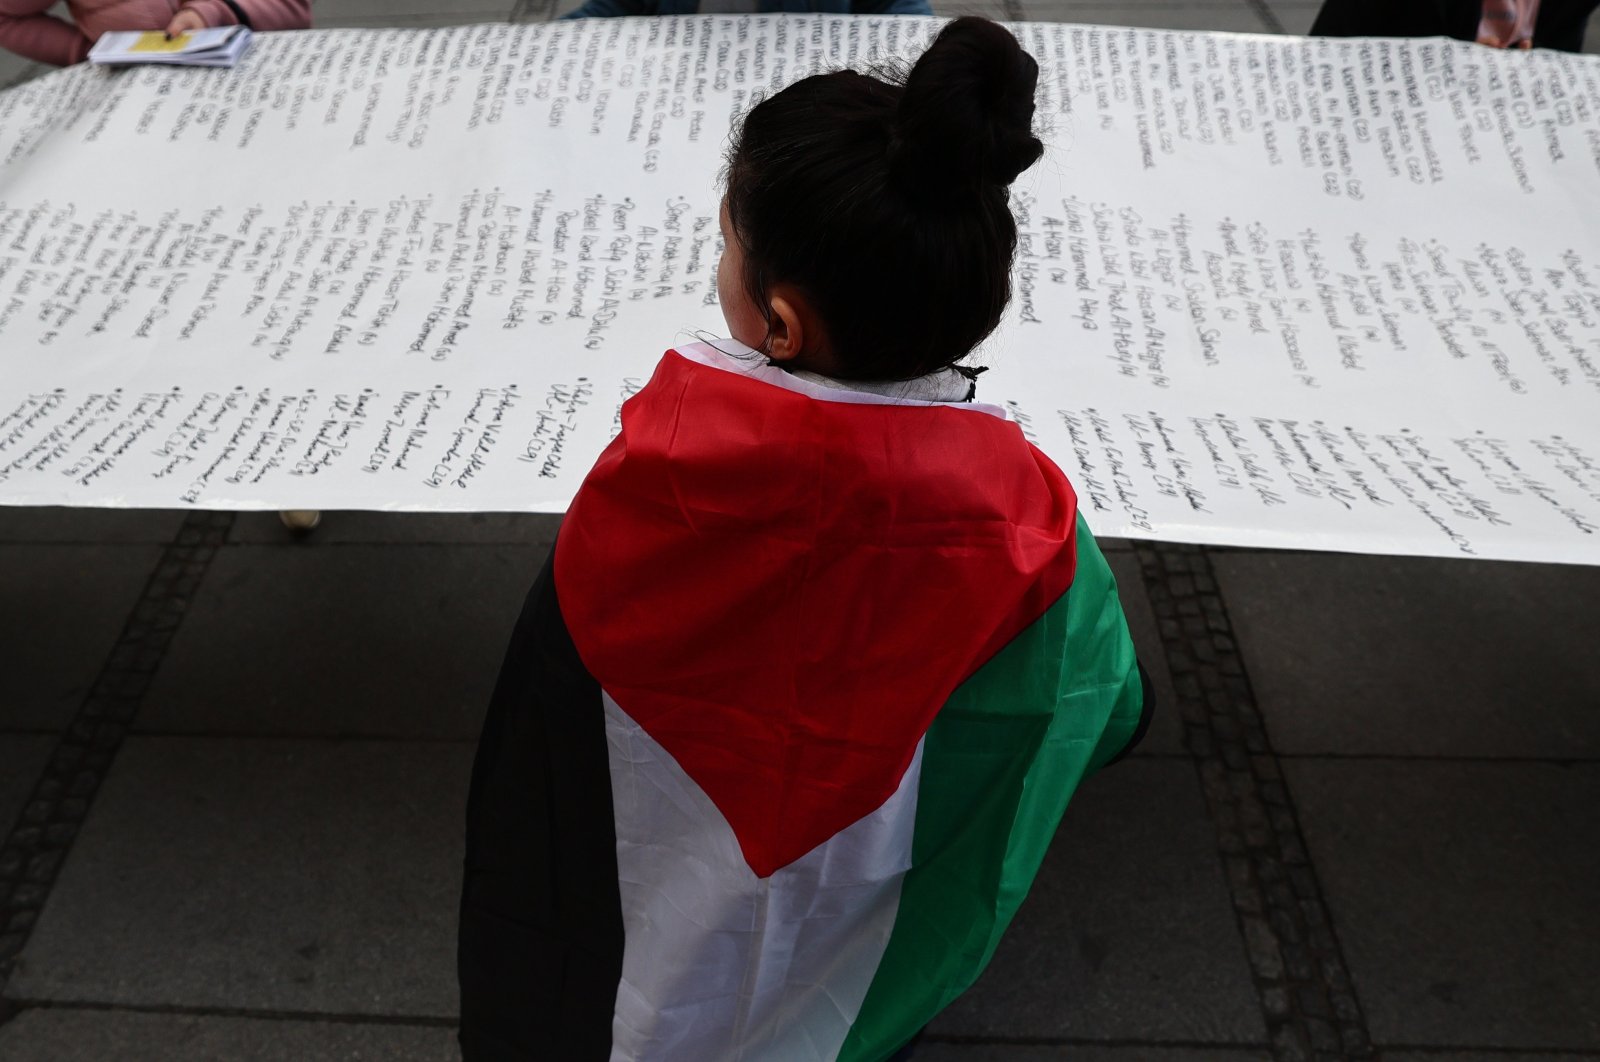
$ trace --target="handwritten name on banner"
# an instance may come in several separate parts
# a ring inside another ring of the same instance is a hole
[[[722,326],[716,298],[718,171],[732,121],[760,97],[807,73],[916,55],[940,25],[920,18],[709,17],[267,35],[233,71],[71,68],[0,94],[0,504],[560,511],[664,348]],[[1012,190],[1021,234],[1010,317],[983,350],[984,388],[1072,477],[1099,532],[1215,543],[1600,563],[1600,223],[1586,207],[1600,188],[1600,61],[1574,55],[1502,53],[1447,41],[1315,40],[1032,24],[1014,27],[1042,65],[1040,114],[1050,151]]]

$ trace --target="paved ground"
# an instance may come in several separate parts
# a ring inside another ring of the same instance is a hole
[[[983,981],[934,1025],[924,1062],[1200,1062],[1380,1057],[1387,1062],[1566,1062],[1600,1055],[1600,569],[1119,545],[1110,550],[1144,657],[1154,668],[1167,710],[1141,754],[1090,783],[1073,806],[1035,892]],[[292,542],[270,516],[0,509],[0,1059],[6,1062],[413,1059],[454,1058],[452,949],[463,793],[475,730],[511,619],[557,525],[546,517],[333,515],[313,539]],[[1189,4],[990,0],[948,9],[1045,19],[1255,31],[1306,30],[1316,5],[1262,0]],[[550,14],[544,1],[318,0],[321,24],[441,23]],[[0,84],[29,72],[0,58]]]

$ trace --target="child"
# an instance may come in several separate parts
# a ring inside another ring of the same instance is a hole
[[[260,31],[310,28],[310,0],[137,0],[68,0],[71,23],[46,13],[56,0],[0,0],[0,46],[35,61],[64,66],[83,61],[101,33],[119,30],[164,30],[172,35],[209,26],[243,24]]]
[[[949,24],[901,84],[846,70],[806,78],[757,105],[730,150],[718,287],[732,341],[669,350],[578,494],[516,628],[486,722],[472,781],[460,937],[461,1039],[466,1059],[880,1061],[895,1053],[978,976],[1028,888],[1073,788],[1136,741],[1146,695],[1111,577],[1062,474],[997,407],[973,403],[976,372],[959,363],[997,324],[1007,303],[1016,232],[1005,189],[1043,150],[1030,128],[1038,66],[1001,26],[970,17]]]

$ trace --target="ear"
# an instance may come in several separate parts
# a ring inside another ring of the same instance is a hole
[[[769,318],[766,353],[773,361],[793,363],[796,367],[813,368],[828,360],[825,335],[820,319],[802,291],[790,284],[777,284],[768,291]]]
[[[807,338],[807,323],[799,305],[786,285],[781,285],[769,292],[768,307],[769,311],[768,330],[765,347],[768,357],[775,361],[786,362],[802,356]]]

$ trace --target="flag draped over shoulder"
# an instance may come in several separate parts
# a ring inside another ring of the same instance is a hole
[[[1141,718],[1139,671],[1108,568],[1081,522],[1068,481],[996,407],[911,401],[805,383],[760,360],[698,344],[667,353],[649,384],[624,407],[621,432],[586,479],[512,640],[474,772],[462,921],[463,1041],[469,1056],[676,1060],[875,1060],[888,1056],[978,976],[1022,899],[1078,780],[1123,750]]]

